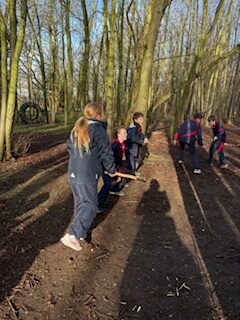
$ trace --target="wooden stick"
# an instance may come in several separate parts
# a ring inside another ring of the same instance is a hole
[[[227,146],[236,147],[240,147],[240,144],[226,143],[224,144]]]
[[[13,306],[8,297],[6,297],[6,299],[14,315],[15,319],[18,319],[18,317],[17,317],[15,309],[14,310]]]
[[[115,175],[115,176],[128,179],[134,180],[138,180],[144,182],[146,182],[146,179],[142,177],[137,176],[129,174],[128,174],[117,172]],[[109,174],[109,173],[105,171],[104,174],[110,175]]]
[[[138,181],[146,182],[146,179],[142,177],[137,176],[129,174],[128,174],[117,172],[116,176],[118,176],[124,178],[135,180],[140,180]]]

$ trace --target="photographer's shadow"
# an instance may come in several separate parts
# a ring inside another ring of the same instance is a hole
[[[153,179],[150,184],[150,187],[144,194],[136,209],[136,215],[141,215],[142,219],[140,227],[137,234],[136,239],[128,259],[121,285],[121,303],[119,309],[119,319],[127,319],[136,316],[140,319],[150,319],[154,311],[152,309],[156,310],[159,303],[158,299],[162,292],[161,285],[159,281],[162,273],[162,269],[168,269],[168,256],[172,254],[172,250],[166,250],[163,246],[172,247],[173,231],[170,227],[171,220],[166,215],[170,208],[170,204],[167,196],[166,191],[160,191],[160,186],[157,180]]]

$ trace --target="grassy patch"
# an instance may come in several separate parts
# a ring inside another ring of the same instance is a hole
[[[15,125],[13,131],[14,134],[24,133],[28,133],[32,134],[37,133],[55,133],[53,134],[59,133],[70,132],[70,131],[72,128],[74,123],[67,125],[69,126],[64,126],[64,124],[63,124],[57,123],[59,124],[34,124],[28,125],[30,124],[25,125],[21,124],[22,125]]]

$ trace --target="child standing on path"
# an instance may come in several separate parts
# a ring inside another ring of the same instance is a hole
[[[66,234],[61,238],[61,242],[66,246],[78,251],[82,249],[78,241],[87,237],[91,224],[97,213],[98,196],[97,189],[98,178],[102,173],[103,169],[109,172],[109,175],[113,177],[117,171],[114,163],[114,159],[112,151],[109,145],[109,140],[106,131],[106,122],[103,121],[103,115],[102,108],[95,103],[88,103],[84,109],[84,116],[77,120],[68,140],[69,163],[68,164],[68,180],[71,186],[74,200],[74,215],[73,220]]]
[[[183,160],[185,145],[187,145],[191,156],[191,160],[193,169],[193,173],[198,174],[202,173],[201,172],[198,159],[195,148],[195,142],[197,137],[198,143],[201,146],[203,146],[202,137],[201,125],[200,124],[203,117],[200,113],[195,113],[192,120],[186,120],[180,127],[175,135],[174,143],[176,146],[176,144],[179,139],[180,146],[180,150],[178,163],[181,165],[183,162]]]
[[[122,190],[126,183],[126,179],[122,179],[118,178],[120,181],[116,180],[115,182],[109,175],[105,174],[104,173],[103,178],[104,183],[98,195],[98,213],[102,213],[104,210],[103,211],[103,206],[107,198],[109,193],[115,195],[122,196],[125,194]],[[113,151],[114,161],[118,172],[125,173],[125,169],[123,163],[125,159],[125,152],[126,146],[125,142],[127,137],[127,133],[125,128],[121,125],[117,130],[116,134],[117,136],[113,141],[111,145],[112,151]]]
[[[142,146],[149,143],[148,139],[146,137],[142,132],[142,127],[144,120],[144,115],[140,112],[135,112],[132,117],[133,121],[133,125],[130,126],[127,130],[127,144],[126,155],[129,169],[135,171],[135,174],[142,160],[142,158],[140,152]]]
[[[228,165],[223,152],[224,145],[226,141],[226,134],[225,130],[222,126],[216,119],[214,115],[210,115],[208,119],[208,122],[213,132],[213,140],[210,147],[209,152],[209,158],[207,161],[208,165],[212,164],[214,157],[216,150],[219,156],[220,167],[225,169]]]

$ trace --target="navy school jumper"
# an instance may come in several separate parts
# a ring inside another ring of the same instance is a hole
[[[97,189],[97,184],[99,176],[102,175],[103,169],[111,173],[116,173],[116,168],[114,162],[113,152],[110,147],[108,137],[106,131],[106,123],[104,122],[93,119],[88,121],[89,125],[90,147],[90,153],[87,153],[84,147],[81,153],[75,144],[72,136],[71,135],[67,142],[69,155],[68,170],[68,180],[71,186],[74,199],[74,218],[68,232],[71,235],[75,235],[76,239],[86,238],[93,220],[95,218],[97,211],[98,198]]]
[[[175,140],[179,140],[180,146],[179,160],[183,160],[185,146],[187,143],[190,152],[192,165],[193,169],[199,169],[199,161],[196,153],[195,146],[195,142],[197,138],[198,142],[198,143],[201,147],[203,145],[202,138],[202,132],[200,124],[195,120],[194,119],[192,120],[188,120],[183,123],[178,130],[175,136]]]
[[[217,138],[216,140],[212,142],[209,151],[209,163],[213,163],[211,162],[213,161],[216,150],[219,156],[219,161],[221,165],[226,163],[226,162],[223,151],[224,145],[226,141],[226,134],[225,130],[222,125],[218,122],[217,121],[215,125],[212,129],[213,134],[213,138]]]
[[[143,144],[146,137],[142,132],[142,128],[141,127],[138,123],[134,122],[134,124],[130,126],[127,130],[127,140],[126,145],[127,143],[126,154],[129,169],[136,171],[142,159],[141,157],[140,150]]]
[[[103,175],[103,179],[104,183],[98,195],[98,204],[101,208],[103,206],[108,196],[110,191],[114,192],[118,192],[119,191],[124,187],[126,183],[126,179],[120,179],[122,180],[118,183],[114,183],[113,179],[108,175]],[[120,142],[118,138],[117,138],[115,139],[114,139],[111,145],[112,151],[113,151],[114,161],[118,172],[125,173],[126,171],[125,167],[123,165],[123,161],[125,156],[126,144],[125,142]]]

